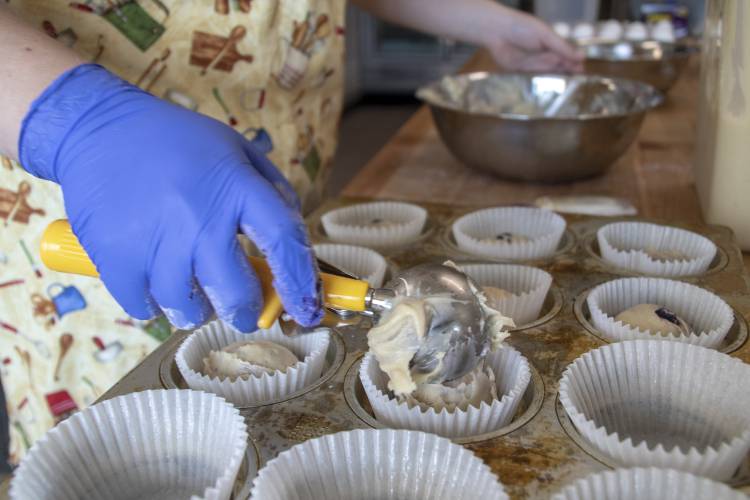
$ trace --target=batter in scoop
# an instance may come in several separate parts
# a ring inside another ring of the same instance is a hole
[[[414,393],[418,386],[430,380],[432,373],[413,373],[410,364],[415,355],[425,341],[426,334],[432,319],[449,316],[456,300],[448,296],[416,297],[398,297],[391,310],[385,312],[378,323],[368,334],[368,347],[377,360],[381,368],[389,377],[388,388],[397,396]],[[488,305],[486,296],[480,289],[471,288],[480,306],[484,317],[482,329],[491,340],[491,350],[497,349],[509,334],[504,329],[514,326],[512,320]],[[436,357],[439,361],[446,353],[438,353]],[[441,368],[438,362],[435,372]],[[453,263],[444,264],[456,267]]]

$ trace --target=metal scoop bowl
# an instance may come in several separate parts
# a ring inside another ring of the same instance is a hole
[[[428,298],[425,304],[425,310],[428,328],[421,346],[411,361],[410,368],[415,378],[428,377],[423,381],[431,383],[440,383],[455,380],[472,371],[486,354],[490,347],[491,339],[485,327],[485,314],[473,290],[480,289],[466,274],[453,267],[437,264],[424,264],[405,270],[386,285],[397,297]]]
[[[486,317],[474,291],[479,289],[464,273],[453,267],[437,264],[426,264],[417,266],[400,273],[385,288],[371,289],[367,282],[355,278],[326,263],[320,262],[325,305],[331,310],[343,315],[353,312],[369,316],[377,316],[392,308],[399,296],[430,299],[424,304],[428,327],[422,344],[411,361],[411,372],[426,382],[438,383],[459,378],[474,369],[489,348],[491,339],[484,329]],[[46,266],[53,270],[97,277],[98,272],[64,219],[51,223],[41,238],[40,255]],[[264,304],[258,323],[259,328],[269,328],[281,316],[282,304],[273,287],[272,274],[264,259],[250,256],[250,261],[261,282]],[[295,333],[304,333],[304,329],[300,329]]]

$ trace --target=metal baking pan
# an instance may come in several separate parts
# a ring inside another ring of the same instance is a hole
[[[641,220],[681,227],[708,236],[720,249],[707,273],[683,280],[712,291],[724,299],[735,311],[735,323],[720,350],[750,363],[750,349],[746,319],[750,314],[750,288],[741,253],[730,230],[726,227],[649,220],[641,218],[601,218],[565,215],[568,227],[557,253],[546,259],[528,263],[552,273],[554,280],[539,319],[514,330],[508,342],[526,356],[533,367],[532,380],[514,419],[508,426],[484,435],[456,440],[485,461],[499,477],[512,498],[545,498],[576,479],[614,466],[610,461],[586,444],[568,418],[557,399],[558,382],[566,366],[583,353],[606,343],[588,322],[584,297],[594,285],[632,273],[612,268],[599,257],[594,235],[601,225],[618,220]],[[339,431],[380,426],[372,414],[357,375],[358,366],[367,347],[366,336],[370,320],[363,319],[353,324],[336,327],[322,378],[314,385],[278,401],[242,409],[261,466],[280,452],[304,440]],[[388,252],[389,262],[401,269],[426,261],[437,262],[448,259],[460,262],[479,262],[483,260],[463,254],[452,240],[449,229],[453,220],[469,210],[439,205],[423,205],[429,212],[429,226],[419,244]],[[177,332],[106,394],[107,398],[143,389],[186,387],[174,363],[174,353],[188,332]],[[331,200],[307,219],[315,242],[327,241],[320,223],[321,214],[333,208],[362,200]],[[750,492],[750,461],[749,457],[730,483],[745,493]],[[245,497],[252,479],[253,464],[249,464],[238,481],[235,498]]]

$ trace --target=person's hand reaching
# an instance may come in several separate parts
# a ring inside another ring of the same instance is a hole
[[[236,236],[241,230],[264,252],[275,277],[274,284],[288,313],[301,325],[312,326],[322,319],[319,277],[295,194],[280,172],[268,161],[260,147],[220,122],[156,98],[118,78],[97,65],[85,64],[63,74],[33,103],[23,123],[19,144],[20,161],[31,174],[61,184],[66,210],[74,231],[96,266],[107,288],[127,313],[138,319],[148,319],[162,311],[177,328],[189,328],[205,322],[213,312],[240,331],[253,332],[262,304],[260,284],[240,249]]]
[[[583,55],[578,49],[560,37],[543,21],[522,12],[504,8],[496,23],[497,29],[486,30],[484,34],[484,45],[494,58],[495,62],[507,71],[532,72],[580,72],[583,68]]]

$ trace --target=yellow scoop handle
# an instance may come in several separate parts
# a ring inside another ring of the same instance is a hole
[[[73,232],[68,221],[62,219],[53,222],[47,227],[42,237],[40,248],[41,260],[47,268],[55,271],[97,277],[99,273]],[[368,282],[321,272],[325,305],[336,308],[353,311],[363,311],[365,307],[365,299],[369,289]],[[264,305],[258,320],[258,328],[270,328],[282,312],[282,304],[273,286],[273,275],[265,260],[257,257],[248,257],[261,283]]]

